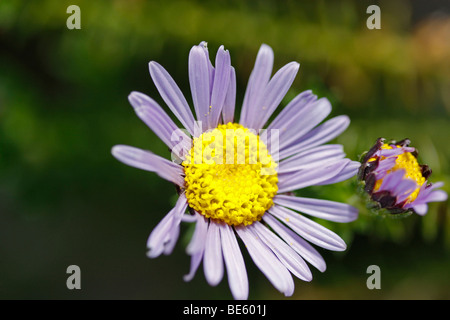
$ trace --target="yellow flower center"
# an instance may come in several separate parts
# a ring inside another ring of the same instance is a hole
[[[404,178],[408,178],[413,180],[417,183],[417,188],[411,193],[407,199],[407,202],[411,202],[415,200],[420,190],[420,188],[426,180],[422,175],[422,170],[416,158],[411,152],[406,152],[399,155],[396,160],[395,165],[386,173],[390,173],[403,168],[406,172]],[[382,178],[375,183],[374,191],[377,191],[380,187],[383,180]],[[393,149],[389,144],[383,144],[382,149]],[[375,160],[375,158],[372,158],[368,161]],[[383,155],[380,159],[384,159]]]
[[[185,173],[185,191],[189,206],[206,217],[224,222],[230,225],[248,225],[260,220],[265,212],[274,204],[272,200],[278,189],[277,185],[278,179],[276,169],[277,165],[268,152],[267,148],[257,135],[239,124],[229,123],[220,125],[216,128],[206,132],[193,140],[193,146],[182,163]]]

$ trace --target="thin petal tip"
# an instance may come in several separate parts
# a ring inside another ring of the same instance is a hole
[[[262,51],[271,52],[273,55],[273,49],[267,44],[263,43],[263,45],[262,43],[259,50]]]
[[[122,145],[116,145],[111,148],[111,153],[115,158],[120,160],[120,156],[122,155],[124,147],[126,146]]]
[[[158,69],[162,68],[162,66],[158,63],[155,61],[150,61],[148,64],[149,70],[152,77],[153,75],[153,73]]]
[[[133,91],[128,95],[128,99],[129,103],[134,107],[132,108],[136,108],[140,106],[141,106],[142,102],[142,97],[145,96],[141,93],[137,91]]]

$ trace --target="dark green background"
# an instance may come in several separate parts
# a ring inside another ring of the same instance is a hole
[[[450,180],[450,40],[450,22],[448,2],[444,1],[182,1],[22,1],[0,0],[0,299],[231,299],[226,278],[216,289],[207,285],[201,268],[192,282],[184,283],[181,277],[189,271],[189,257],[183,252],[188,239],[182,235],[172,255],[151,260],[146,257],[146,241],[150,232],[170,209],[175,199],[175,187],[153,174],[129,167],[115,160],[109,152],[114,144],[126,144],[150,150],[169,158],[167,148],[135,115],[127,100],[128,94],[134,90],[146,93],[164,105],[148,73],[148,61],[156,60],[169,71],[190,101],[187,65],[189,49],[203,40],[208,42],[212,59],[221,43],[229,50],[237,75],[237,104],[239,109],[260,43],[268,43],[275,51],[275,69],[293,60],[300,62],[300,71],[283,105],[304,89],[313,89],[318,96],[327,97],[333,104],[332,116],[346,113],[353,119],[348,130],[333,142],[342,143],[349,158],[355,160],[381,136],[400,140],[408,136],[419,150],[421,163],[427,163],[433,169],[432,182],[445,181],[447,193]],[[347,202],[361,208],[360,218],[349,225],[319,221],[343,237],[349,245],[345,252],[334,253],[321,250],[329,266],[325,274],[313,269],[314,279],[310,284],[296,280],[294,299],[450,299],[450,210],[447,202],[431,204],[429,212],[424,218],[415,215],[402,219],[383,218],[367,211],[355,192],[355,180],[335,185],[299,191],[298,194]],[[283,299],[246,255],[251,299]],[[366,28],[366,7],[374,2],[381,7],[381,31]],[[73,263],[81,267],[81,291],[66,289],[66,268]],[[81,7],[81,30],[68,30],[66,9],[71,3]],[[370,264],[381,267],[381,290],[368,290],[366,269]],[[182,234],[189,230],[183,225]]]

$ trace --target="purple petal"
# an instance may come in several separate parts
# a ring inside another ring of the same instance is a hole
[[[283,176],[280,175],[278,185],[278,193],[281,193],[289,191],[297,190],[305,187],[319,184],[332,178],[344,169],[343,168],[351,161],[348,159],[344,159],[338,161],[335,163],[321,167],[310,169],[312,170],[301,170],[297,172],[293,173],[288,173]]]
[[[149,250],[146,255],[150,258],[155,258],[159,256],[163,253],[164,249],[164,245],[170,240],[167,236],[173,224],[173,208],[158,224],[153,230],[150,235],[147,242],[147,246]]]
[[[255,222],[251,227],[252,229],[264,243],[265,245],[269,247],[272,251],[290,272],[300,279],[306,281],[312,281],[312,274],[306,263],[304,261],[294,250],[265,226],[259,222]]]
[[[160,65],[156,62],[152,61],[149,64],[149,68],[150,74],[161,96],[171,110],[189,132],[192,136],[194,132],[194,118],[187,102],[181,91],[169,73]]]
[[[312,216],[336,222],[350,222],[355,220],[358,216],[358,210],[354,207],[350,205],[342,203],[327,200],[307,198],[284,195],[276,195],[273,200],[277,204]]]
[[[204,250],[197,252],[192,255],[191,256],[190,269],[189,273],[183,276],[183,280],[186,282],[188,282],[192,280],[195,275],[198,268],[202,260]]]
[[[417,183],[414,180],[410,179],[403,179],[396,188],[394,193],[397,197],[397,203],[401,203],[408,198],[413,191],[418,187]]]
[[[232,66],[230,72],[230,77],[229,86],[227,92],[222,110],[223,123],[234,122],[235,105],[236,97],[236,77],[235,70]]]
[[[320,271],[323,272],[326,270],[326,262],[317,250],[311,245],[288,227],[284,225],[274,217],[268,213],[263,216],[263,220],[287,243],[299,254],[307,261],[310,263]]]
[[[247,227],[238,227],[234,228],[245,244],[248,251],[252,259],[257,266],[268,279],[276,289],[288,296],[293,293],[294,285],[292,277],[290,273],[267,246],[262,243],[260,239]]]
[[[255,106],[256,107],[255,101],[259,99],[263,94],[271,75],[273,66],[274,56],[273,50],[268,45],[262,44],[258,52],[254,67],[248,81],[241,112],[240,120],[240,124],[248,128],[248,124],[251,119],[256,116]]]
[[[414,202],[410,204],[411,206],[416,205],[422,204],[430,202],[437,202],[446,201],[448,197],[447,193],[445,191],[441,190],[434,190],[444,185],[442,182],[439,182],[431,185],[426,185],[426,182],[422,185],[418,195]]]
[[[288,146],[284,149],[280,150],[280,159],[286,158],[303,150],[311,148],[320,145],[329,141],[340,135],[348,126],[350,122],[349,116],[341,115],[343,116],[338,116],[331,119],[318,126],[302,137],[297,141]]]
[[[186,249],[186,253],[190,255],[194,255],[193,254],[204,250],[206,238],[208,227],[208,220],[202,215],[196,212],[194,216],[196,220],[196,224],[194,233],[189,244],[188,245]]]
[[[215,71],[210,59],[209,58],[209,53],[206,41],[201,41],[199,45],[203,51],[208,62],[209,84],[210,83],[209,88],[210,86],[210,95],[211,95],[213,84],[214,79],[214,75]]]
[[[433,183],[430,187],[429,185],[429,188],[426,188],[432,190],[436,188],[439,188],[444,186],[444,182],[440,181],[440,182]]]
[[[361,163],[357,161],[351,161],[346,164],[346,165],[340,172],[333,177],[327,180],[318,183],[318,185],[327,185],[336,183],[344,181],[356,175],[361,165]]]
[[[215,67],[214,82],[212,90],[211,101],[210,119],[210,123],[213,128],[217,127],[222,110],[225,100],[230,84],[230,78],[232,70],[231,65],[230,55],[228,50],[224,50],[223,46],[221,46],[218,51],[216,57]]]
[[[399,184],[402,180],[406,173],[407,172],[403,169],[399,169],[399,170],[393,172],[385,176],[380,186],[379,191],[387,190],[388,191],[392,191],[396,196],[397,194],[396,189]]]
[[[283,160],[279,163],[278,173],[282,173],[296,171],[324,165],[328,163],[335,162],[344,158],[345,156],[342,145],[323,145],[299,153],[287,159]]]
[[[206,55],[202,46],[194,46],[189,53],[189,79],[193,102],[197,118],[197,120],[202,122],[202,132],[211,127],[210,126],[209,122],[210,104],[210,84],[209,63],[209,59]]]
[[[418,196],[414,202],[417,203],[422,202],[426,202],[424,201],[430,194],[430,193],[434,191],[434,189],[438,188],[442,186],[443,186],[443,182],[436,182],[438,183],[430,184],[425,183],[421,185]]]
[[[388,170],[392,169],[393,166],[395,166],[396,160],[398,158],[394,157],[389,157],[391,158],[388,158],[380,160],[378,165],[374,172],[376,174],[376,178],[379,179],[383,179],[386,174]]]
[[[269,209],[269,213],[270,213],[279,219],[305,239],[319,246],[329,250],[338,251],[342,251],[346,249],[346,244],[338,235],[315,222],[297,213],[283,207],[275,205]]]
[[[206,237],[205,249],[204,254],[204,261],[203,261],[205,277],[208,283],[212,286],[216,286],[222,280],[224,271],[223,266],[223,262],[221,246],[220,231],[220,226],[214,221],[210,220],[208,231]]]
[[[295,116],[293,118],[294,122],[289,126],[281,133],[280,150],[282,150],[296,141],[309,132],[317,125],[328,116],[332,109],[330,102],[326,98],[322,98],[309,104]]]
[[[181,215],[180,217],[174,217],[173,220],[172,224],[175,225],[169,231],[167,235],[168,239],[170,239],[165,246],[163,251],[164,255],[169,255],[172,253],[175,246],[177,240],[179,236],[180,230]]]
[[[428,205],[426,204],[417,204],[419,205],[415,205],[412,207],[417,214],[422,215],[422,216],[426,214],[428,210]]]
[[[274,120],[269,124],[267,128],[268,130],[273,129],[278,129],[282,131],[287,130],[289,125],[292,125],[292,119],[300,112],[311,102],[315,101],[317,97],[313,94],[311,90],[307,90],[299,94],[292,100],[287,104],[285,108],[283,108]]]
[[[187,201],[185,195],[181,194],[179,197],[175,206],[160,222],[154,229],[151,233],[149,237],[147,242],[147,246],[149,250],[147,254],[149,258],[154,258],[160,255],[164,251],[169,252],[172,250],[175,243],[178,238],[178,232],[181,218],[186,210],[187,206]],[[167,246],[169,248],[167,251]]]
[[[220,232],[222,244],[222,250],[228,277],[229,286],[234,299],[241,300],[245,300],[248,298],[249,290],[249,285],[245,263],[236,238],[233,231],[232,227],[226,224],[220,225]]]
[[[264,91],[264,93],[259,99],[255,99],[253,109],[253,117],[247,120],[250,128],[259,129],[263,128],[269,118],[278,106],[291,86],[298,71],[300,65],[296,62],[290,62],[279,70],[268,83]]]
[[[132,92],[128,98],[135,111],[138,116],[171,150],[179,143],[173,139],[173,134],[176,130],[180,132],[183,146],[186,150],[192,143],[192,139],[182,132],[177,126],[158,104],[151,98],[139,92]]]
[[[191,255],[190,272],[183,277],[184,281],[188,282],[192,280],[203,258],[206,240],[206,235],[208,227],[208,223],[206,219],[200,214],[196,213],[197,221],[196,227],[192,238],[186,250],[189,255]]]
[[[447,193],[442,190],[436,190],[432,192],[431,192],[429,196],[426,198],[426,202],[439,202],[446,201],[448,197]]]
[[[130,166],[144,170],[157,173],[159,176],[180,186],[184,186],[184,177],[183,179],[184,172],[181,166],[171,162],[161,157],[154,154],[149,151],[145,151],[134,147],[122,145],[117,145],[112,148],[112,155],[120,161]]]
[[[378,156],[388,157],[397,156],[406,152],[414,152],[415,150],[415,148],[411,147],[398,147],[394,145],[393,148],[394,149],[380,149],[377,153]]]
[[[197,218],[196,215],[191,215],[190,213],[188,214],[183,215],[182,220],[182,222],[192,223],[197,222]]]

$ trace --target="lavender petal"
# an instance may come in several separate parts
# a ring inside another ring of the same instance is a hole
[[[401,203],[408,198],[413,191],[418,187],[416,182],[414,180],[410,179],[404,179],[400,181],[400,182],[393,193],[397,196],[397,200],[396,201],[397,203]]]
[[[358,210],[353,206],[343,203],[328,200],[308,198],[284,195],[276,195],[273,200],[276,204],[319,218],[331,221],[344,223],[354,221],[358,216]]]
[[[204,252],[203,250],[195,253],[191,256],[190,269],[189,273],[183,276],[183,280],[186,282],[188,282],[192,280],[195,275],[198,268],[203,258],[203,254]]]
[[[269,124],[267,128],[268,130],[273,129],[278,129],[284,131],[288,129],[292,124],[293,120],[292,119],[296,117],[298,113],[302,111],[308,104],[316,100],[317,96],[314,95],[310,89],[299,94],[292,100],[287,104],[285,108],[283,108],[274,120]]]
[[[290,125],[284,132],[283,130],[281,134],[280,151],[293,143],[294,143],[302,137],[309,132],[329,115],[332,108],[330,103],[327,98],[322,98],[309,104],[294,117],[295,125]]]
[[[234,299],[239,300],[245,300],[248,298],[249,290],[249,286],[247,273],[244,260],[235,235],[231,226],[224,224],[220,226],[220,232],[223,256],[227,270],[229,286]]]
[[[219,224],[211,220],[207,231],[203,262],[205,277],[208,283],[212,286],[216,286],[222,280],[224,272],[221,245],[220,232],[220,228]]]
[[[251,227],[252,231],[263,241],[265,245],[271,249],[272,251],[289,271],[298,278],[304,281],[312,281],[312,274],[310,270],[307,265],[301,257],[287,244],[261,223],[256,221]]]
[[[251,119],[248,119],[249,127],[257,130],[263,128],[269,118],[278,106],[291,86],[299,69],[300,65],[296,62],[291,62],[286,65],[276,72],[276,73],[267,85],[262,96],[257,101],[255,98],[255,104],[253,107],[253,115]]]
[[[278,188],[278,193],[282,193],[299,189],[309,186],[316,185],[324,181],[326,181],[332,178],[344,169],[343,168],[351,161],[348,159],[343,159],[332,164],[321,167],[316,168],[309,170],[301,170],[297,172],[293,173],[289,173],[279,177]]]
[[[258,52],[254,67],[248,81],[240,116],[240,124],[247,127],[252,118],[256,116],[255,103],[263,94],[272,72],[274,57],[273,51],[268,45],[262,44]]]
[[[344,158],[345,154],[341,145],[322,145],[299,153],[287,159],[280,161],[278,171],[278,173],[283,173],[301,170],[302,169],[308,169],[319,166],[322,166],[329,163],[335,162]]]
[[[235,227],[235,229],[240,237],[244,242],[249,253],[252,259],[257,266],[268,279],[276,289],[288,296],[293,293],[294,285],[291,274],[266,245],[265,245],[250,231],[248,227]]]
[[[381,184],[379,190],[380,191],[386,190],[387,191],[392,191],[396,196],[397,194],[396,189],[399,184],[402,180],[406,173],[407,172],[403,169],[398,169],[400,170],[395,171],[388,175],[386,175]]]
[[[185,98],[178,86],[168,72],[160,65],[156,62],[152,61],[149,64],[149,68],[150,74],[161,96],[171,110],[192,136],[194,132],[194,123],[195,121],[193,115]]]
[[[210,123],[213,128],[217,127],[222,110],[228,90],[230,83],[230,78],[232,70],[231,65],[230,55],[228,50],[224,50],[223,46],[221,46],[218,51],[216,56],[215,69],[214,80],[212,90],[211,98]]]
[[[196,213],[197,221],[194,233],[190,242],[187,247],[186,251],[190,256],[191,254],[190,272],[183,277],[184,281],[188,282],[188,281],[192,280],[203,258],[206,240],[206,236],[208,227],[208,223],[206,219],[200,214]]]
[[[338,235],[317,223],[306,218],[301,215],[283,207],[275,205],[269,209],[269,213],[279,219],[305,239],[325,249],[336,251],[342,251],[346,249],[346,244]]]
[[[134,147],[122,145],[117,145],[112,148],[112,155],[120,161],[130,166],[144,170],[157,173],[159,176],[180,186],[184,186],[184,177],[183,179],[184,172],[181,166],[171,162],[161,157],[154,154],[149,151],[145,151]]]
[[[326,269],[326,262],[317,250],[311,245],[288,227],[284,225],[278,220],[270,214],[266,214],[263,216],[263,220],[287,243],[300,255],[307,261],[319,270],[319,271],[324,272]]]
[[[227,92],[222,110],[222,113],[223,123],[234,122],[235,105],[236,97],[236,78],[235,69],[231,66],[230,75],[229,86]]]
[[[196,224],[194,233],[186,249],[186,253],[190,255],[194,255],[196,253],[204,250],[206,238],[208,227],[208,220],[202,215],[196,212],[195,214]]]
[[[175,206],[160,222],[153,230],[150,235],[147,242],[147,246],[149,250],[147,255],[151,258],[154,258],[158,256],[166,250],[166,247],[172,248],[178,238],[178,232],[172,230],[178,230],[181,220],[182,216],[186,210],[187,206],[187,200],[184,194],[181,194],[179,197]]]
[[[342,115],[343,116],[338,116],[326,121],[312,130],[297,141],[294,142],[290,145],[280,150],[280,159],[284,159],[301,151],[307,149],[320,145],[329,141],[340,135],[347,128],[350,123],[348,116]]]
[[[173,133],[178,130],[183,136],[181,137],[183,142],[187,142],[184,148],[186,148],[192,144],[192,140],[178,128],[176,124],[172,120],[154,100],[142,93],[134,91],[130,94],[128,98],[135,111],[138,116],[171,150],[175,146],[179,143],[173,140],[172,137]]]
[[[317,185],[327,185],[336,183],[344,181],[349,179],[356,175],[361,165],[361,163],[357,161],[351,161],[346,164],[346,165],[340,172],[333,177],[327,180],[318,183]]]
[[[424,203],[425,204],[420,204],[412,206],[412,207],[417,214],[422,216],[426,214],[428,210],[428,205]]]
[[[197,118],[197,120],[202,122],[202,132],[210,128],[209,118],[210,106],[210,77],[208,63],[209,65],[209,59],[205,54],[203,47],[199,46],[194,46],[189,53],[189,79],[193,102]]]

